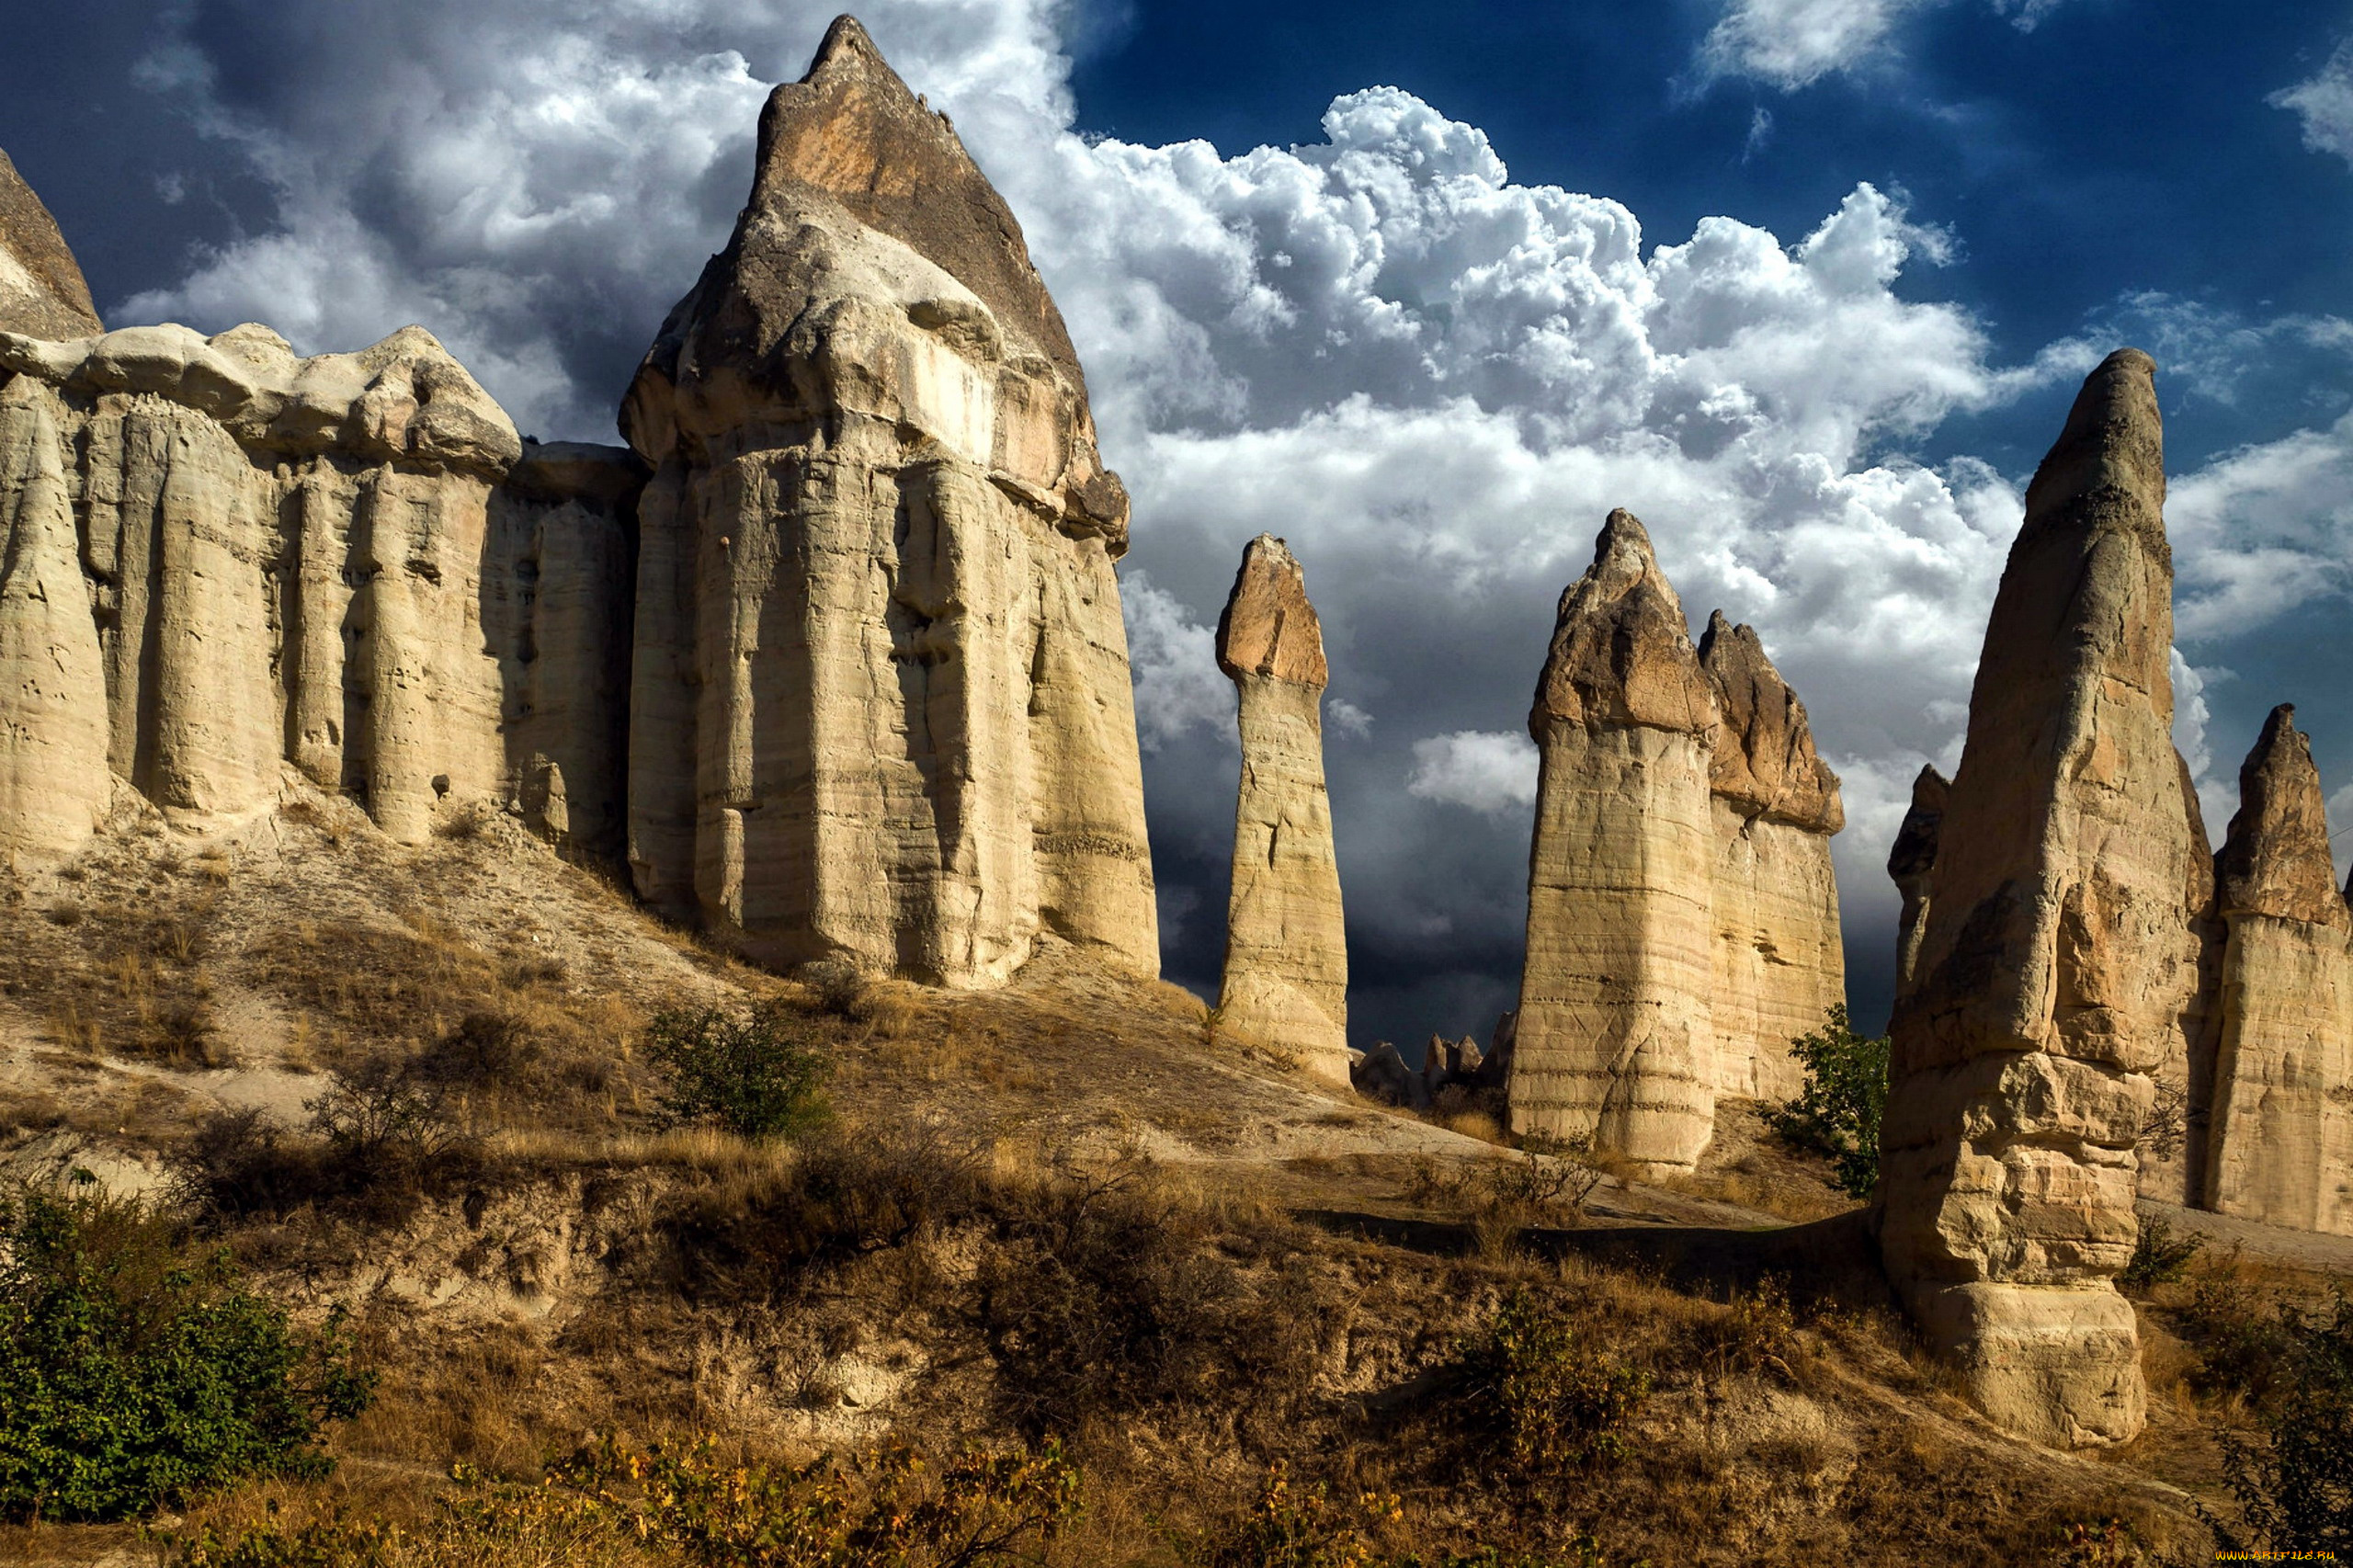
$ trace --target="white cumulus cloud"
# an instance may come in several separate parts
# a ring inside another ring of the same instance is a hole
[[[1405,782],[1406,792],[1421,799],[1459,805],[1494,815],[1525,815],[1536,800],[1539,771],[1539,751],[1525,733],[1463,731],[1418,740],[1413,744],[1414,767]]]
[[[1909,16],[1942,4],[1945,0],[1726,0],[1722,15],[1700,45],[1699,66],[1705,77],[1745,76],[1792,92],[1828,75],[1853,68],[1889,51],[1901,23]],[[2030,30],[2060,0],[1992,0],[1992,8],[2023,30]]]

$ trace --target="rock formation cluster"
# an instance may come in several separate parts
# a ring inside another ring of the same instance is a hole
[[[1606,520],[1591,568],[1565,592],[1529,723],[1541,753],[1524,972],[1508,1087],[1514,1131],[1573,1142],[1661,1166],[1689,1166],[1712,1138],[1716,1096],[1788,1094],[1797,1085],[1787,1046],[1843,998],[1843,956],[1827,840],[1844,824],[1836,778],[1817,757],[1804,711],[1750,631],[1715,617],[1698,649],[1641,523],[1621,509]]]
[[[1891,1090],[1882,1128],[1881,1246],[1886,1269],[1926,1335],[1958,1366],[1975,1402],[2007,1428],[2052,1443],[2079,1446],[2128,1440],[2145,1419],[2133,1311],[2110,1282],[2134,1248],[2135,1150],[2167,1057],[2180,1053],[2200,967],[2188,915],[2208,896],[2208,861],[2191,832],[2186,773],[2171,743],[2171,561],[2162,517],[2165,479],[2152,360],[2123,349],[2092,373],[2028,492],[2026,516],[1998,590],[1972,694],[1965,748],[1942,812],[1909,982],[1894,1017]]]
[[[1003,983],[1047,930],[1139,971],[1157,972],[1157,933],[1126,647],[1113,563],[1126,548],[1127,495],[1099,460],[1082,374],[1060,316],[1029,259],[1017,223],[948,126],[892,73],[858,24],[837,20],[805,79],[776,89],[761,117],[756,184],[729,243],[661,328],[621,411],[624,435],[654,472],[642,502],[629,769],[629,860],[642,895],[775,965],[836,958],[965,988]]]
[[[1281,540],[1262,534],[1248,544],[1215,636],[1216,661],[1237,688],[1241,761],[1225,955],[1217,1028],[1294,1053],[1313,1074],[1342,1085],[1349,1079],[1346,1002],[1347,970],[1342,906],[1323,757],[1320,703],[1329,677],[1317,618],[1305,591],[1303,569]]]
[[[274,801],[287,767],[356,796],[392,836],[412,842],[486,802],[506,804],[553,835],[626,854],[643,894],[772,964],[835,958],[961,987],[1000,984],[1049,932],[1138,972],[1157,972],[1155,918],[1116,561],[1126,545],[1127,496],[1100,461],[1076,356],[1012,218],[945,121],[905,89],[854,21],[842,19],[803,81],[777,89],[762,117],[756,184],[731,242],[666,322],[630,391],[620,422],[633,449],[533,444],[426,332],[412,327],[363,352],[303,358],[259,325],[207,337],[176,325],[103,332],[49,214],[0,159],[0,852],[56,858],[89,835],[120,780],[175,814],[231,816]]]

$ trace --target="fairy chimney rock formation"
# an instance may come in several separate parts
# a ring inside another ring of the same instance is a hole
[[[1018,225],[943,118],[917,101],[852,19],[835,21],[805,78],[777,88],[761,116],[756,183],[731,239],[665,322],[626,396],[621,428],[654,472],[642,500],[630,753],[629,858],[642,894],[772,965],[835,959],[965,988],[1002,984],[1049,932],[1132,971],[1157,971],[1156,928],[1127,654],[1113,562],[1126,547],[1127,496],[1100,461],[1082,375],[1058,312],[1029,261]]]
[[[84,277],[48,209],[24,181],[5,151],[0,151],[0,332],[46,339],[87,337],[104,330]]]
[[[2290,706],[2274,709],[2241,771],[2241,802],[2216,862],[2216,909],[2227,930],[2215,1011],[2219,1024],[2204,1170],[2206,1204],[2217,1211],[2297,1228],[2353,1233],[2353,973],[2348,973],[2347,938],[2353,917],[2335,882],[2320,778]]]
[[[2170,732],[2171,560],[2162,518],[2165,480],[2153,361],[2127,348],[2092,372],[2034,480],[1992,613],[1972,696],[1964,753],[1944,813],[1912,985],[1895,1012],[1891,1090],[1882,1131],[1881,1245],[1886,1270],[1930,1343],[1959,1367],[1973,1401],[2007,1429],[2047,1443],[2081,1446],[2124,1441],[2141,1430],[2146,1414],[2133,1312],[2111,1283],[2134,1249],[2135,1140],[2154,1098],[2151,1074],[2176,1051],[2198,973],[2188,908],[2202,875]]]
[[[1238,688],[1241,766],[1219,1028],[1295,1054],[1307,1070],[1339,1085],[1348,1082],[1346,1023],[1347,961],[1341,899],[1323,757],[1319,709],[1328,673],[1316,614],[1305,593],[1302,568],[1281,540],[1262,534],[1248,544],[1215,636],[1218,665]]]
[[[1823,1027],[1827,1009],[1845,1001],[1843,944],[1829,839],[1845,826],[1838,778],[1817,756],[1804,707],[1768,657],[1756,631],[1716,611],[1699,646],[1699,662],[1711,687],[1722,722],[1713,738],[1711,776],[1717,854],[1711,895],[1713,953],[1711,1017],[1719,1093],[1751,1098],[1788,1100],[1802,1088],[1803,1070],[1787,1050],[1789,1041]]]
[[[1713,830],[1711,741],[1719,722],[1714,696],[1642,524],[1622,509],[1611,513],[1598,537],[1593,566],[1564,593],[1529,725],[1541,753],[1523,980],[1508,1093],[1513,1131],[1553,1139],[1580,1140],[1638,1161],[1676,1167],[1691,1165],[1712,1135],[1716,1073],[1709,1000],[1713,983],[1710,907],[1717,853]]]
[[[1930,881],[1937,856],[1938,835],[1951,783],[1932,765],[1925,765],[1915,778],[1911,801],[1887,860],[1887,869],[1902,898],[1898,932],[1896,985],[1899,998],[1912,984],[1927,906]]]

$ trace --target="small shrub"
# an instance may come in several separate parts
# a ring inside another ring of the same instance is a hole
[[[6,1263],[0,1267],[0,1517],[101,1521],[127,1519],[248,1473],[316,1475],[329,1465],[315,1445],[324,1424],[357,1415],[370,1401],[370,1379],[352,1369],[338,1322],[313,1337],[290,1329],[285,1311],[250,1291],[224,1253],[198,1254],[176,1221],[153,1208],[92,1189],[75,1192],[25,1190],[6,1206]]]
[[[2193,1381],[2210,1392],[2236,1395],[2260,1406],[2296,1371],[2292,1314],[2230,1274],[2226,1267],[2200,1275],[2181,1312],[2185,1337],[2197,1350],[2200,1364]]]
[[[418,1056],[408,1071],[420,1083],[474,1090],[510,1087],[540,1058],[540,1048],[522,1023],[508,1014],[494,1011],[470,1012]]]
[[[2193,1233],[2176,1234],[2170,1223],[2160,1216],[2151,1215],[2142,1219],[2132,1256],[2117,1278],[2120,1288],[2143,1294],[2161,1284],[2174,1282],[2183,1278],[2190,1264],[2204,1246],[2204,1239]]]
[[[198,1216],[216,1221],[282,1218],[311,1205],[381,1226],[405,1222],[422,1198],[482,1177],[484,1163],[479,1142],[457,1125],[441,1085],[421,1079],[407,1065],[375,1061],[333,1075],[324,1093],[308,1103],[308,1128],[299,1134],[256,1109],[217,1112],[172,1153],[170,1163],[178,1194]]]
[[[1773,1129],[1789,1141],[1824,1153],[1832,1159],[1836,1183],[1853,1198],[1869,1199],[1875,1190],[1879,1172],[1881,1123],[1887,1096],[1891,1045],[1887,1037],[1865,1038],[1852,1029],[1845,1005],[1836,1003],[1826,1011],[1824,1028],[1790,1042],[1790,1052],[1806,1066],[1805,1084],[1799,1096],[1768,1114]]]
[[[1350,1506],[1334,1502],[1324,1485],[1294,1486],[1285,1465],[1279,1461],[1269,1469],[1251,1506],[1220,1529],[1202,1538],[1177,1538],[1178,1551],[1187,1568],[1572,1568],[1572,1563],[1483,1547],[1466,1553],[1449,1551],[1432,1559],[1416,1554],[1393,1555],[1381,1551],[1376,1536],[1403,1518],[1402,1500],[1392,1495],[1361,1493]],[[1568,1544],[1575,1568],[1602,1568],[1603,1558],[1591,1537],[1578,1534]]]
[[[1486,1331],[1463,1347],[1461,1369],[1472,1423],[1488,1428],[1511,1470],[1526,1481],[1544,1479],[1582,1465],[1624,1458],[1631,1451],[1623,1431],[1651,1389],[1648,1375],[1580,1346],[1569,1324],[1542,1310],[1525,1292],[1516,1292],[1505,1301]]]
[[[648,1029],[648,1054],[671,1078],[663,1101],[667,1115],[676,1122],[714,1121],[743,1137],[757,1140],[791,1139],[804,1134],[824,1121],[827,1112],[821,1088],[830,1064],[809,1023],[785,1005],[772,1000],[757,1004],[747,1016],[734,1017],[716,1007],[664,1010],[655,1016]]]
[[[1768,1368],[1787,1378],[1792,1376],[1789,1360],[1797,1347],[1796,1317],[1784,1279],[1769,1273],[1759,1279],[1753,1289],[1734,1292],[1722,1317],[1711,1323],[1703,1332],[1707,1358],[1721,1370],[1749,1372]]]
[[[2255,1540],[2270,1548],[2334,1554],[2336,1561],[2353,1561],[2353,1301],[2339,1290],[2329,1312],[2306,1316],[2284,1307],[2279,1315],[2290,1375],[2279,1379],[2279,1399],[2263,1409],[2257,1442],[2226,1431],[2221,1435],[2225,1477]],[[2233,1531],[2217,1528],[2225,1547],[2239,1548]]]

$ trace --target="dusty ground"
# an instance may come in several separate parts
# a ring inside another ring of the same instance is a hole
[[[793,1158],[659,1127],[642,1031],[657,1008],[813,994],[750,970],[641,914],[605,870],[571,864],[500,816],[415,849],[389,845],[350,804],[290,782],[278,809],[233,827],[187,835],[133,799],[74,863],[11,879],[0,912],[0,1165],[28,1179],[85,1168],[118,1188],[163,1191],[171,1152],[214,1111],[254,1107],[294,1126],[340,1068],[427,1048],[489,1011],[543,1041],[529,1085],[486,1088],[460,1108],[504,1173],[374,1231],[313,1216],[238,1233],[239,1252],[306,1312],[354,1304],[384,1366],[414,1387],[336,1438],[344,1466],[323,1497],[357,1509],[417,1507],[454,1457],[525,1470],[584,1426],[710,1425],[801,1449],[868,1443],[892,1430],[989,1437],[1004,1423],[1006,1360],[968,1300],[987,1269],[985,1226],[970,1218],[787,1278],[762,1254]],[[2068,1457],[1995,1434],[1913,1353],[1870,1264],[1858,1208],[1739,1105],[1699,1172],[1666,1187],[1513,1151],[1313,1085],[1278,1060],[1209,1046],[1200,1003],[1173,986],[1120,983],[1050,950],[1004,993],[953,996],[883,983],[834,1019],[832,1097],[855,1136],[936,1139],[974,1150],[1031,1187],[1143,1170],[1255,1291],[1298,1290],[1316,1319],[1295,1416],[1261,1432],[1245,1412],[1130,1415],[1087,1440],[1105,1477],[1104,1540],[1154,1510],[1211,1514],[1270,1456],[1400,1489],[1445,1540],[1483,1540],[1500,1506],[1451,1468],[1415,1470],[1400,1451],[1441,1452],[1417,1402],[1463,1336],[1511,1290],[1544,1290],[1590,1316],[1586,1338],[1653,1369],[1639,1458],[1559,1501],[1621,1562],[2068,1562],[2067,1521],[2122,1518],[2150,1562],[2205,1562],[2192,1495],[2221,1505],[2211,1401],[2192,1385],[2174,1297],[2149,1305],[2154,1414],[2149,1437],[2112,1454]],[[2353,1272],[2353,1243],[2168,1210],[2244,1275],[2306,1294]],[[124,1530],[0,1531],[0,1562],[149,1562]],[[1796,1308],[1751,1345],[1758,1292],[1783,1291]]]

